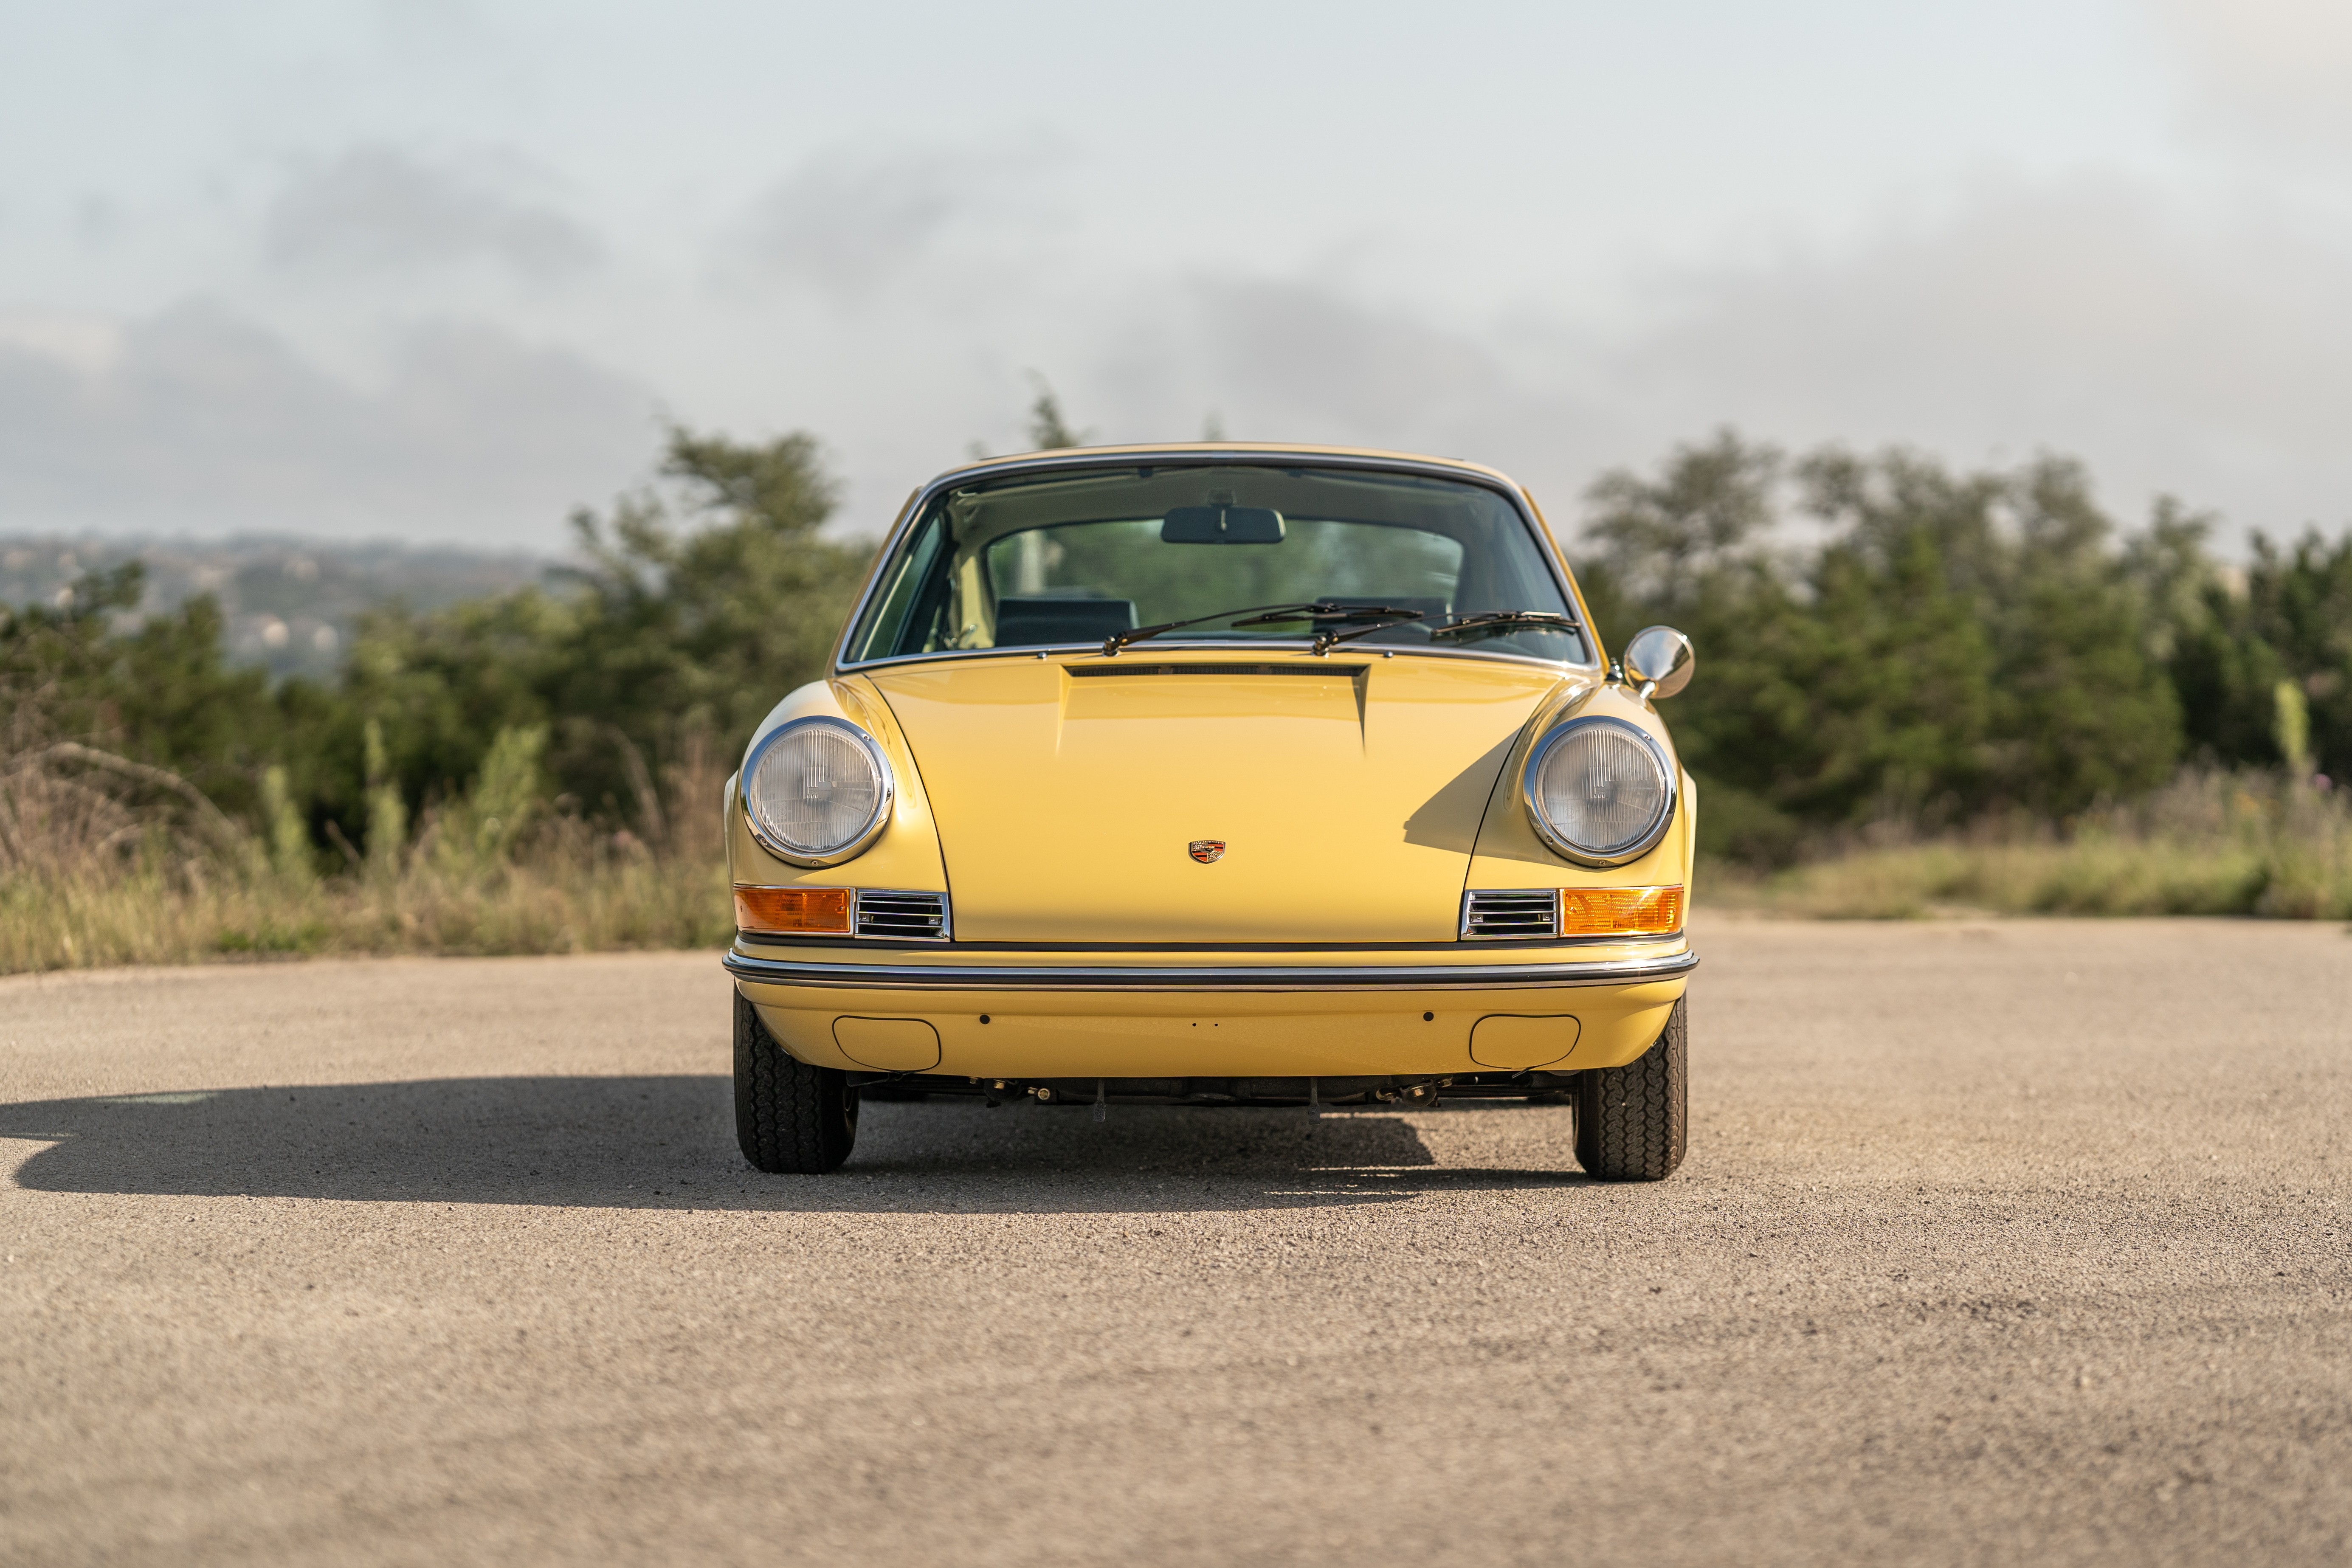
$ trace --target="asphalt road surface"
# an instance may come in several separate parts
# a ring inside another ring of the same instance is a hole
[[[729,1119],[727,986],[712,955],[297,963],[0,980],[0,1560],[8,1563],[2344,1563],[2352,1549],[2352,942],[2339,928],[2201,922],[1799,925],[1715,921],[1694,987],[1692,1155],[1667,1184],[1602,1187],[1576,1173],[1565,1107],[1323,1114],[1280,1110],[871,1105],[855,1161],[835,1177],[762,1177],[740,1163]]]

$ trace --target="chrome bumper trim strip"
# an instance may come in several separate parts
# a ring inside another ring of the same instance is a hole
[[[1517,964],[1483,963],[1444,966],[1286,966],[1126,968],[1064,965],[1047,967],[908,965],[823,963],[773,959],[730,952],[721,963],[735,978],[761,984],[841,988],[988,991],[1347,991],[1396,989],[1508,989],[1620,985],[1677,978],[1690,973],[1700,963],[1696,953],[1684,952],[1650,960]]]

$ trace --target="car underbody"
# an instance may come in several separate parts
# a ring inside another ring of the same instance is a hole
[[[1523,1071],[1422,1077],[1233,1078],[984,1079],[933,1074],[851,1074],[851,1082],[870,1099],[900,1099],[936,1095],[982,1099],[992,1106],[1026,1098],[1044,1104],[1128,1104],[1358,1108],[1375,1105],[1427,1106],[1445,1099],[1551,1098],[1573,1091],[1577,1074]]]

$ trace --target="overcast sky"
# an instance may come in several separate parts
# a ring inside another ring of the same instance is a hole
[[[1498,463],[1570,522],[1591,477],[1727,423],[1784,444],[1909,442],[1965,464],[2074,452],[2130,522],[2162,491],[2275,533],[2352,518],[2352,5],[2341,0],[1833,0],[1379,4],[866,5],[92,0],[0,0],[0,532],[293,531],[557,547],[565,513],[643,477],[667,416],[744,436],[808,428],[848,481],[846,523],[878,529],[909,487],[982,444],[1017,448],[1034,371],[1099,439],[1281,438],[1405,447]]]

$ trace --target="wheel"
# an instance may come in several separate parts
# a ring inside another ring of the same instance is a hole
[[[844,1071],[804,1064],[786,1054],[761,1021],[753,1007],[739,992],[734,998],[734,1089],[739,1142],[749,1163],[764,1173],[824,1173],[836,1169],[847,1159],[856,1140],[859,1099]]]
[[[1687,1113],[1687,998],[1676,1001],[1662,1035],[1641,1058],[1622,1067],[1585,1071],[1578,1076],[1577,1156],[1581,1166],[1593,1178],[1609,1181],[1655,1181],[1670,1175],[1681,1163],[1685,1153]]]

